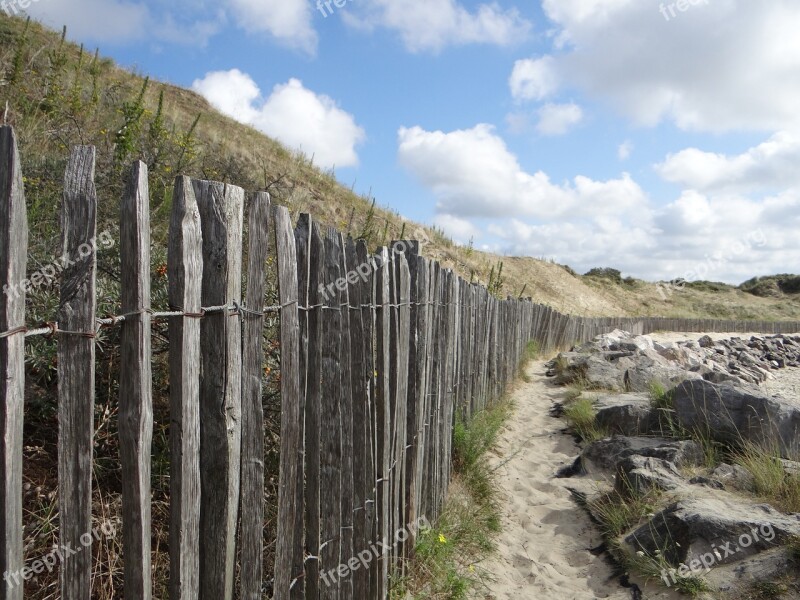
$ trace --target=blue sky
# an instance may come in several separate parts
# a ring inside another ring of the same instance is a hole
[[[462,0],[347,0],[318,11],[317,0],[35,0],[27,12],[51,26],[67,24],[71,38],[96,46],[123,65],[202,93],[219,109],[315,157],[316,164],[335,169],[338,179],[412,219],[440,225],[458,241],[503,254],[552,257],[581,271],[597,266],[615,266],[628,275],[651,279],[712,279],[738,283],[753,275],[800,271],[800,130],[800,5],[791,0],[680,0],[560,0],[483,2]]]

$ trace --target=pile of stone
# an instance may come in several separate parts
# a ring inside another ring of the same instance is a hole
[[[616,330],[558,356],[550,365],[550,374],[558,377],[561,384],[583,379],[589,385],[604,389],[631,391],[646,391],[654,380],[668,387],[687,379],[702,379],[714,383],[728,382],[757,385],[767,381],[772,371],[789,367],[800,367],[800,336],[754,336],[748,339],[738,337],[717,341],[706,335],[697,341],[658,343],[649,336],[636,336]]]
[[[716,342],[707,336],[695,341],[661,344],[646,336],[636,336],[620,331],[614,331],[559,355],[549,365],[548,374],[562,384],[580,382],[584,388],[616,392],[598,398],[595,404],[598,425],[611,433],[627,435],[648,435],[664,433],[665,417],[669,417],[670,426],[677,426],[686,431],[694,431],[721,443],[732,444],[748,441],[771,444],[787,459],[800,453],[800,403],[797,399],[771,395],[757,385],[768,380],[773,370],[800,366],[800,337],[783,336],[755,337],[745,340],[736,337]],[[669,397],[669,415],[653,401],[654,390]]]
[[[615,331],[560,354],[548,364],[549,374],[562,384],[577,383],[593,402],[596,428],[609,436],[586,445],[573,463],[562,468],[558,477],[574,477],[570,487],[596,519],[602,519],[603,505],[585,499],[597,497],[596,483],[606,481],[613,485],[612,503],[631,496],[658,498],[649,513],[617,537],[614,545],[630,557],[647,557],[661,569],[665,584],[672,586],[687,574],[695,574],[694,563],[715,591],[731,592],[751,581],[769,581],[797,567],[797,559],[785,548],[800,536],[800,514],[787,514],[752,497],[756,482],[751,472],[736,464],[708,464],[708,439],[735,449],[747,441],[778,451],[786,478],[799,474],[800,466],[800,400],[769,394],[763,385],[779,368],[800,367],[800,336],[759,336],[715,341],[708,335],[695,342],[659,343],[652,338]]]

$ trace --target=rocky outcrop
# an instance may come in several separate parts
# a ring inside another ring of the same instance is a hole
[[[630,436],[645,435],[658,431],[658,413],[652,406],[650,395],[642,393],[626,393],[628,394],[605,395],[595,400],[596,422],[601,430],[609,433]]]
[[[800,450],[800,406],[789,403],[778,397],[771,397],[752,386],[737,386],[731,383],[716,384],[703,380],[682,382],[672,390],[671,397],[676,417],[681,427],[690,431],[696,431],[716,441],[731,444],[739,444],[744,441],[757,443],[767,447],[774,445],[776,450],[785,458],[789,458]]]
[[[653,556],[658,552],[672,565],[687,564],[692,560],[710,554],[708,561],[710,567],[740,560],[766,550],[778,547],[800,533],[800,515],[786,515],[765,504],[758,505],[748,504],[726,495],[719,495],[713,498],[688,498],[672,503],[626,537],[624,541],[635,549]]]

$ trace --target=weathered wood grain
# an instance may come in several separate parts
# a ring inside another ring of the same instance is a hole
[[[339,265],[345,284],[338,296],[342,323],[342,334],[340,338],[341,367],[340,372],[342,441],[341,536],[341,564],[348,564],[354,556],[353,536],[354,502],[353,475],[354,450],[353,437],[353,406],[351,344],[350,340],[351,326],[350,322],[351,316],[349,296],[355,275],[351,275],[347,266],[347,251],[346,242],[342,234],[337,234],[337,241],[340,259]],[[340,597],[347,598],[353,596],[353,583],[351,566],[347,568],[346,573],[341,579]]]
[[[287,207],[276,207],[275,223],[281,317],[281,450],[278,507],[278,526],[276,548],[274,600],[285,600],[289,598],[291,587],[303,573],[292,573],[293,560],[294,536],[303,534],[294,530],[296,511],[303,509],[296,505],[296,495],[298,475],[298,467],[302,462],[302,433],[300,408],[299,331],[298,304],[299,300],[296,247],[290,216]]]
[[[350,323],[349,334],[351,353],[352,420],[353,476],[353,556],[369,551],[372,541],[367,529],[367,516],[368,482],[371,478],[368,474],[368,430],[369,426],[368,391],[368,374],[365,368],[365,357],[364,328],[362,310],[366,276],[371,268],[369,264],[360,262],[359,252],[354,241],[349,237],[345,248],[347,273],[357,273],[349,290]],[[369,598],[369,588],[370,576],[368,567],[361,566],[352,574],[353,598]]]
[[[208,314],[201,320],[201,380],[200,384],[201,468],[201,540],[200,544],[201,576],[200,600],[230,600],[233,595],[241,468],[241,327],[239,315],[226,311]],[[203,255],[202,303],[206,307],[228,306],[241,299],[244,191],[240,188],[216,182],[193,180],[193,184],[201,218]]]
[[[391,387],[390,378],[391,370],[390,355],[391,342],[390,335],[391,312],[389,252],[383,247],[378,250],[376,259],[377,263],[375,303],[378,307],[376,311],[376,416],[377,430],[376,434],[377,496],[377,515],[378,523],[377,538],[380,542],[390,538],[391,508]],[[390,554],[386,548],[382,547],[379,563],[379,572],[377,596],[383,599],[388,592]]]
[[[186,177],[177,177],[174,188],[168,252],[168,300],[173,309],[181,310],[193,316],[176,316],[169,319],[170,352],[169,356],[170,372],[170,570],[169,594],[171,600],[196,600],[199,596],[200,556],[199,541],[200,513],[200,413],[199,409],[200,349],[200,325],[201,293],[203,266],[200,216],[191,180]]]
[[[24,332],[20,330],[16,334],[0,339],[0,461],[0,530],[2,537],[0,548],[0,573],[20,573],[23,564],[22,471],[25,374],[24,369]],[[3,287],[3,293],[0,297],[0,332],[10,332],[25,327],[25,289],[22,283],[26,277],[28,242],[28,230],[22,174],[15,133],[12,127],[3,125],[0,129],[0,283]],[[0,600],[22,600],[24,585],[2,585]]]
[[[153,427],[151,343],[150,228],[150,204],[147,166],[141,160],[133,165],[121,204],[120,218],[121,308],[126,317],[121,328],[119,414],[120,451],[122,475],[124,576],[125,599],[148,600],[152,599],[151,520],[151,472]]]
[[[241,474],[240,583],[240,597],[244,600],[260,600],[263,596],[264,508],[264,414],[262,405],[263,349],[263,331],[265,319],[262,310],[264,300],[269,250],[270,199],[267,193],[259,192],[252,196],[248,214],[248,232],[249,238],[247,280],[245,305],[250,312],[244,312],[242,329],[242,419]]]
[[[325,292],[323,296],[324,308],[321,312],[323,319],[322,372],[322,418],[325,424],[321,429],[321,443],[322,453],[320,459],[321,497],[321,573],[320,596],[323,600],[339,600],[340,583],[337,570],[341,562],[341,506],[342,470],[342,430],[340,381],[342,320],[338,293],[335,286],[341,275],[340,269],[341,259],[337,232],[329,227],[325,236],[324,276]]]
[[[61,219],[62,229],[62,255],[65,267],[62,273],[61,293],[58,322],[61,333],[58,344],[58,411],[59,425],[58,448],[59,484],[59,544],[82,551],[61,564],[61,598],[89,600],[91,592],[91,572],[93,555],[89,546],[81,544],[81,537],[87,534],[91,539],[92,481],[95,383],[96,255],[95,251],[97,198],[94,182],[95,168],[95,147],[80,146],[73,149],[68,162],[65,176]]]
[[[301,303],[304,309],[301,313],[301,358],[305,360],[305,369],[301,368],[301,395],[305,395],[305,424],[304,447],[305,491],[303,498],[305,528],[304,547],[309,556],[305,563],[305,596],[315,600],[319,597],[320,549],[320,465],[321,443],[320,439],[322,384],[322,312],[319,306],[322,301],[320,286],[323,282],[324,245],[318,226],[308,214],[302,214],[295,232],[298,259]]]

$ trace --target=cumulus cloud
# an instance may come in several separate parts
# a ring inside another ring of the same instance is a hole
[[[471,129],[449,132],[427,131],[419,127],[399,129],[399,160],[402,166],[433,191],[437,198],[439,212],[463,217],[489,217],[522,215],[549,218],[577,217],[577,213],[592,216],[641,207],[647,200],[641,188],[625,173],[618,179],[600,182],[579,175],[571,182],[555,185],[545,172],[528,173],[523,169],[518,160],[490,125],[480,124]]]
[[[720,191],[747,192],[778,189],[800,185],[800,139],[797,135],[787,132],[779,132],[760,145],[754,147],[741,154],[733,156],[703,151],[696,148],[689,148],[667,156],[666,160],[656,166],[656,170],[665,180],[700,191]]]
[[[704,190],[684,189],[672,200],[659,208],[628,173],[602,182],[580,174],[569,181],[556,183],[544,171],[527,171],[490,125],[481,124],[471,129],[451,131],[427,131],[419,127],[401,128],[398,134],[398,162],[434,194],[437,200],[436,222],[461,242],[473,237],[482,245],[513,255],[552,256],[582,272],[596,266],[612,266],[637,277],[653,280],[684,277],[711,279],[739,283],[754,275],[788,271],[800,260],[800,240],[795,233],[800,225],[800,184],[767,197],[753,197],[724,188]]]
[[[365,140],[365,131],[355,123],[354,117],[340,108],[330,97],[316,94],[304,87],[301,81],[293,78],[284,84],[276,85],[268,98],[263,99],[259,87],[248,74],[235,69],[228,71],[212,72],[194,82],[192,88],[203,96],[220,111],[244,123],[249,124],[289,146],[314,156],[315,164],[325,167],[339,166],[344,167],[358,165],[357,146]]]
[[[549,103],[538,109],[539,121],[537,125],[537,130],[541,135],[552,136],[564,135],[583,120],[583,112],[580,106],[573,103],[567,104],[555,104]]]
[[[312,55],[316,50],[318,40],[317,34],[312,25],[312,3],[307,0],[229,0],[230,8],[239,26],[246,31],[253,33],[266,33],[283,45],[301,49]]]
[[[540,62],[547,59],[564,83],[604,100],[639,124],[651,126],[667,120],[686,130],[718,132],[741,130],[796,130],[800,124],[800,79],[794,75],[800,70],[800,38],[794,34],[800,27],[800,5],[792,0],[776,0],[766,3],[755,3],[748,0],[730,0],[701,3],[667,21],[659,11],[659,4],[634,0],[543,0],[544,11],[555,27],[555,56],[535,59]]]
[[[513,98],[518,101],[541,100],[550,96],[558,90],[559,82],[555,58],[548,56],[535,59],[524,59],[516,61],[509,79],[509,85]]]
[[[408,0],[401,2],[394,0],[362,0],[347,7],[348,11],[341,14],[347,24],[357,29],[370,30],[380,27],[397,32],[407,49],[412,52],[439,52],[445,47],[477,43],[505,46],[519,42],[527,37],[531,28],[531,23],[521,15],[516,8],[503,9],[496,3],[482,4],[471,12],[455,0]]]

